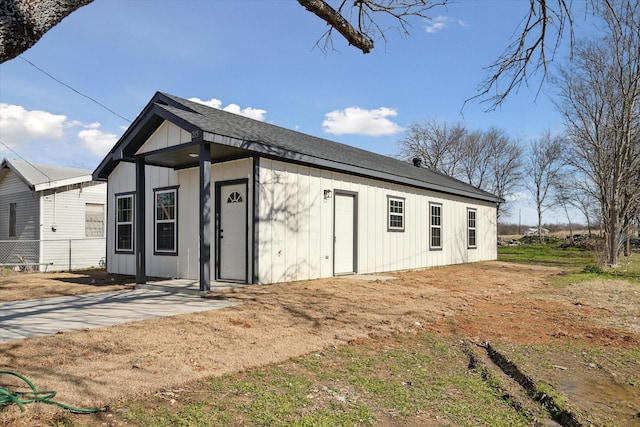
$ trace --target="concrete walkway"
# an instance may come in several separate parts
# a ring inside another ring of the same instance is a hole
[[[102,327],[127,322],[223,308],[238,304],[236,303],[209,299],[205,299],[179,293],[144,289],[98,293],[0,303],[0,343],[15,339],[55,334],[59,331]]]

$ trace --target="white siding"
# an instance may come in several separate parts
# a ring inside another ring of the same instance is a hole
[[[334,172],[322,171],[272,160],[262,159],[260,172],[259,227],[260,283],[270,283],[333,276],[333,199],[323,199],[323,189],[357,192],[358,214],[357,273],[369,273],[421,268],[440,265],[496,259],[496,205],[485,202],[356,177]],[[434,251],[429,248],[429,202],[441,203],[442,207],[442,250]],[[405,215],[405,230],[400,232],[387,231],[387,195],[404,199]],[[477,209],[477,249],[467,249],[467,208]]]
[[[14,239],[21,240],[34,240],[39,239],[39,224],[40,220],[39,199],[19,177],[11,169],[0,182],[0,240]],[[16,237],[9,237],[9,207],[11,203],[17,203],[16,220]],[[35,252],[29,256],[38,256]],[[8,260],[7,262],[16,262]]]
[[[257,247],[260,284],[328,277],[333,275],[334,198],[323,198],[324,190],[353,192],[357,194],[357,273],[373,273],[495,259],[497,255],[495,204],[328,171],[263,158],[260,162],[259,178]],[[197,279],[199,274],[199,168],[176,171],[171,169],[146,166],[146,269],[149,276]],[[154,255],[153,189],[178,185],[178,256]],[[135,275],[134,254],[115,254],[115,194],[135,191],[135,164],[121,163],[110,176],[108,202],[108,271]],[[211,171],[212,229],[211,274],[215,274],[215,183],[231,180],[248,179],[248,268],[252,268],[253,205],[252,160],[244,159],[213,165]],[[442,250],[430,250],[429,202],[442,204]],[[397,232],[387,231],[388,195],[404,199],[404,231]],[[467,208],[477,209],[477,248],[467,249]]]
[[[47,267],[49,271],[98,267],[101,259],[106,257],[106,246],[104,237],[86,238],[85,222],[86,204],[96,204],[105,205],[105,215],[106,213],[106,204],[107,184],[86,183],[76,186],[62,187],[55,190],[43,192],[41,198],[43,217],[42,215],[41,228],[42,249],[40,262],[53,263],[53,266]]]
[[[115,253],[116,242],[115,240],[116,204],[115,197],[117,194],[135,192],[135,164],[131,163],[121,162],[116,167],[113,172],[109,175],[108,182],[107,207],[107,272],[114,273],[135,275],[135,256],[132,254]],[[134,248],[137,243],[134,240]]]
[[[166,148],[188,142],[191,142],[191,137],[190,133],[169,122],[165,121],[151,136],[137,152],[136,154],[144,153]]]
[[[199,217],[200,213],[199,200],[199,168],[194,168],[176,171],[172,169],[149,166],[145,166],[146,187],[145,192],[146,217],[145,222],[146,275],[150,276],[172,278],[186,278],[194,280],[199,279]],[[109,254],[107,261],[108,272],[126,274],[135,274],[135,254],[115,253],[115,198],[117,194],[135,192],[135,164],[120,163],[109,177],[107,250]],[[178,185],[178,255],[154,255],[154,189],[160,188]],[[215,211],[215,182],[247,178],[251,178],[252,174],[251,161],[246,159],[212,165],[211,172],[212,229],[211,244],[211,274],[213,279],[215,271],[215,232],[213,215]],[[249,208],[254,204],[251,194],[252,184],[250,180],[248,186]],[[251,219],[249,218],[249,228],[247,245],[251,244],[250,236],[252,236]],[[248,260],[250,279],[252,261]],[[140,243],[135,241],[134,246]]]

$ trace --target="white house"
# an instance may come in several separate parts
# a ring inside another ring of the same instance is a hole
[[[105,213],[107,187],[105,183],[94,181],[90,170],[32,163],[24,160],[4,159],[0,165],[0,266],[26,266],[50,270],[64,270],[97,267],[105,257]]]
[[[97,168],[93,179],[108,181],[107,214],[107,268],[110,273],[135,274],[139,284],[148,276],[199,280],[201,290],[209,290],[211,280],[261,284],[319,278],[345,274],[380,272],[497,259],[497,235],[496,206],[502,199],[437,172],[363,150],[289,130],[162,93],[157,93]]]

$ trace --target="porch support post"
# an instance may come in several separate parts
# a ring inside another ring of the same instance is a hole
[[[136,175],[135,220],[135,240],[136,272],[136,284],[146,284],[146,266],[145,261],[146,257],[145,222],[145,188],[146,184],[145,179],[145,158],[138,158],[136,161]]]
[[[200,246],[199,250],[200,254],[199,267],[199,291],[209,291],[211,279],[211,188],[211,159],[210,146],[204,142],[200,142],[199,149],[199,198],[200,202],[199,229]]]

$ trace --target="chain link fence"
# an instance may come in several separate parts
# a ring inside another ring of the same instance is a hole
[[[87,238],[82,239],[36,240],[0,240],[0,266],[21,271],[69,271],[90,268],[101,268],[105,267],[106,243],[106,238]]]

